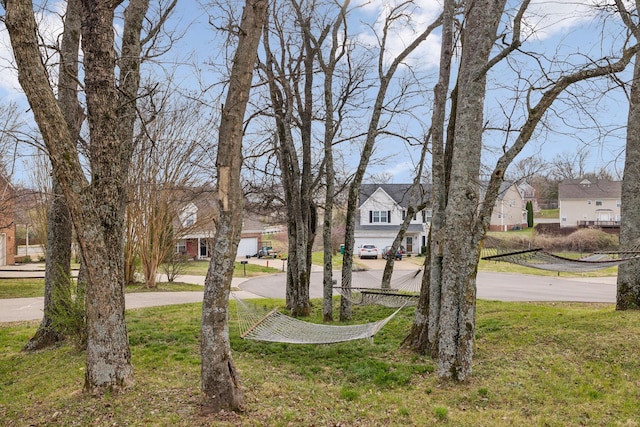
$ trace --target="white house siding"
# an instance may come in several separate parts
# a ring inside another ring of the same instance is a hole
[[[526,209],[525,203],[520,192],[515,185],[510,185],[497,201],[493,210],[490,225],[490,229],[497,231],[507,231],[518,227],[522,228],[527,226]]]
[[[621,213],[620,205],[621,201],[621,183],[617,181],[601,181],[582,179],[580,180],[565,180],[559,186],[559,210],[561,227],[592,226],[611,226],[615,223],[619,224]]]
[[[578,226],[580,222],[620,221],[620,199],[593,199],[569,199],[559,200],[560,216],[560,221],[561,227],[574,227]]]
[[[386,246],[390,246],[394,240],[404,219],[403,214],[405,208],[400,205],[381,188],[377,188],[359,207],[360,216],[359,221],[355,234],[355,253],[358,254],[358,248],[364,244],[373,244],[377,246],[380,252]],[[423,213],[419,212],[411,222],[401,245],[405,247],[408,252],[415,254],[419,253],[428,233],[428,224],[423,224],[423,218],[428,222],[428,218],[423,217]],[[412,245],[407,245],[407,237],[412,240]]]

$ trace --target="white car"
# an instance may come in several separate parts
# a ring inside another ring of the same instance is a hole
[[[378,255],[378,250],[376,246],[372,244],[365,244],[359,247],[359,258],[370,258],[377,259]]]

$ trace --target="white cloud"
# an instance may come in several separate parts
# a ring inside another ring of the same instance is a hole
[[[408,5],[402,9],[404,16],[396,20],[389,33],[387,43],[386,62],[389,63],[394,59],[421,33],[436,19],[441,10],[441,5],[435,0],[416,0],[413,5]],[[378,39],[382,34],[385,18],[396,4],[401,2],[375,1],[365,2],[362,5],[361,11],[377,20],[369,27],[363,26],[362,31],[358,36],[358,40],[363,44],[374,48],[378,46]],[[407,59],[406,64],[424,69],[437,66],[439,61],[440,43],[440,36],[432,33]]]
[[[0,23],[0,91],[5,92],[3,97],[14,98],[22,96],[22,91],[19,84],[17,72],[10,43],[9,35],[4,23]],[[60,36],[63,30],[63,23],[61,18],[66,8],[66,2],[58,2],[50,4],[48,10],[39,10],[36,14],[36,19],[41,39],[46,45],[57,45]],[[57,61],[57,55],[53,50],[47,49],[47,65],[54,65]],[[56,80],[57,67],[53,66],[50,71],[52,73],[51,77]]]
[[[10,45],[9,36],[7,31],[3,24],[1,24],[0,31],[0,90],[6,94],[3,98],[15,96],[17,94],[21,92],[18,80],[17,73],[14,67],[14,62],[12,52]]]
[[[524,16],[524,23],[523,28],[525,38],[534,38],[540,40],[544,40],[559,34],[565,34],[571,31],[572,29],[592,20],[598,12],[593,2],[578,2],[571,0],[533,0]]]

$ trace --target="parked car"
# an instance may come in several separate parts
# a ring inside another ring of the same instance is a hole
[[[268,257],[277,258],[278,254],[276,250],[275,250],[270,246],[262,246],[260,250],[258,251],[257,256],[259,258]]]
[[[383,248],[382,253],[382,258],[384,259],[388,259],[392,252],[392,246],[387,246]],[[405,252],[405,247],[401,246],[397,248],[396,255],[395,254],[396,260],[402,260],[402,258]]]
[[[378,255],[378,250],[376,246],[372,244],[365,244],[360,246],[359,251],[359,256],[361,259],[364,258],[370,258],[377,259]]]

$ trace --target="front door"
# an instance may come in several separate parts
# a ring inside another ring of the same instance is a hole
[[[406,249],[407,253],[413,253],[413,237],[406,237]]]
[[[207,241],[205,239],[201,239],[203,240],[200,240],[200,258],[205,258],[209,257],[208,249],[207,245]]]
[[[608,222],[613,221],[613,213],[610,211],[598,211],[597,214],[597,221],[602,222]]]

